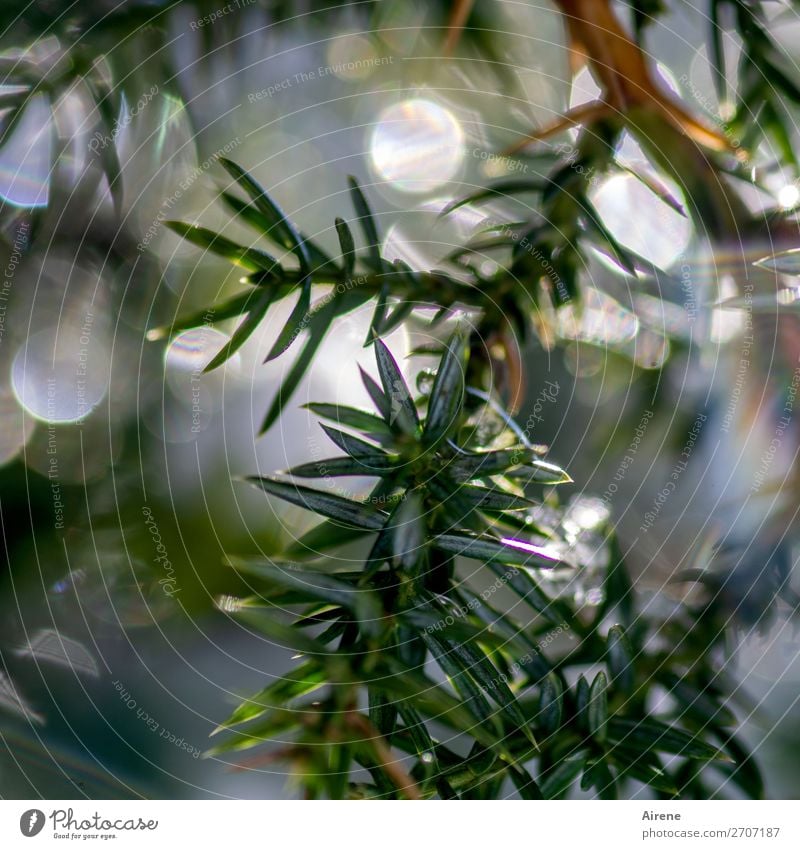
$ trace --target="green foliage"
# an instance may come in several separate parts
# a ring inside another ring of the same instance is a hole
[[[562,570],[579,577],[585,565],[558,527],[533,518],[544,497],[557,513],[552,487],[572,482],[566,471],[549,462],[502,406],[496,387],[513,372],[511,349],[542,333],[543,297],[556,309],[580,298],[580,273],[590,247],[614,259],[621,275],[644,282],[670,277],[617,243],[590,201],[588,175],[620,168],[612,154],[620,129],[608,126],[583,133],[569,158],[557,157],[550,175],[503,181],[445,209],[497,197],[531,196],[539,212],[531,222],[494,226],[451,254],[442,270],[421,272],[382,257],[377,223],[363,192],[352,178],[350,186],[362,248],[342,215],[334,222],[342,256],[334,259],[294,228],[258,184],[230,161],[222,163],[248,199],[225,192],[224,201],[276,249],[268,253],[174,223],[176,233],[246,269],[256,298],[237,296],[216,308],[217,318],[245,317],[211,368],[229,356],[280,298],[296,296],[295,307],[268,358],[279,356],[307,331],[304,347],[265,417],[263,430],[275,423],[323,338],[337,317],[368,303],[374,304],[368,344],[374,345],[379,381],[360,374],[374,411],[313,402],[308,408],[324,419],[323,432],[342,454],[298,465],[281,476],[249,479],[266,494],[312,511],[323,520],[288,549],[285,562],[234,564],[254,578],[258,592],[240,603],[239,616],[254,629],[303,656],[299,667],[244,702],[221,728],[227,735],[212,751],[218,755],[289,739],[280,750],[252,756],[252,764],[284,758],[309,796],[493,798],[515,792],[525,798],[558,798],[579,791],[610,799],[629,794],[638,783],[658,797],[706,797],[721,780],[754,798],[764,795],[758,769],[734,733],[735,722],[726,703],[729,682],[717,671],[727,613],[716,601],[664,618],[640,607],[611,529],[604,529],[611,557],[598,608],[585,608],[550,591],[545,572]],[[471,322],[421,353],[440,357],[428,392],[416,398],[381,337],[413,316],[434,311],[427,330],[433,337],[458,308]],[[330,479],[373,478],[375,482],[367,499],[331,491]],[[683,214],[683,207],[651,176],[636,174],[656,195]],[[346,542],[359,545],[356,566],[325,555]],[[495,250],[505,257],[487,277],[479,260]],[[503,355],[494,362],[481,340],[500,339]],[[160,334],[193,326],[197,316],[188,316]],[[489,604],[495,591],[517,602]],[[302,482],[326,479],[325,490]],[[357,766],[372,780],[355,780]],[[667,694],[655,708],[653,692]],[[467,578],[458,566],[473,563]],[[497,579],[487,594],[487,575]]]
[[[723,17],[727,12],[732,19],[733,27],[742,41],[743,49],[737,70],[738,91],[734,115],[726,130],[750,144],[760,136],[768,137],[780,152],[782,159],[797,170],[799,166],[792,141],[794,121],[789,107],[796,108],[800,103],[800,87],[792,77],[787,56],[768,34],[762,4],[748,0],[710,0],[710,38],[715,71],[715,81],[720,102],[726,104],[729,96],[723,42],[724,34]]]
[[[566,541],[549,529],[520,521],[545,487],[569,482],[565,471],[541,459],[541,449],[521,439],[510,418],[486,445],[475,445],[481,422],[495,412],[465,382],[469,371],[467,335],[459,328],[447,340],[428,396],[415,399],[389,349],[378,339],[374,345],[380,383],[370,386],[377,412],[317,403],[310,408],[338,426],[321,425],[324,433],[343,454],[294,467],[281,476],[248,479],[268,495],[308,509],[325,519],[294,546],[305,558],[282,561],[232,561],[233,566],[252,580],[257,593],[240,601],[236,615],[253,630],[301,655],[293,669],[244,701],[218,730],[226,734],[211,752],[219,756],[288,740],[279,750],[251,756],[250,765],[285,759],[308,796],[321,797],[493,798],[516,791],[524,798],[559,798],[577,789],[613,799],[637,782],[663,798],[702,793],[707,771],[723,773],[750,795],[762,795],[758,772],[730,730],[731,716],[713,670],[713,652],[721,631],[710,618],[685,609],[679,621],[634,615],[629,628],[614,622],[621,612],[630,619],[630,587],[615,574],[623,565],[616,562],[605,580],[605,602],[597,609],[580,610],[548,594],[541,577],[552,568],[581,569]],[[335,494],[298,483],[297,479],[375,478],[367,498]],[[342,545],[343,534],[361,541],[362,563],[325,558],[324,551]],[[522,622],[489,601],[508,592],[535,614]],[[672,695],[673,707],[653,712],[648,695],[656,682]],[[457,567],[462,556],[485,564],[464,577]],[[354,781],[355,768],[366,769],[372,781]],[[491,568],[498,579],[480,588]]]
[[[248,479],[268,496],[307,509],[322,520],[276,560],[230,559],[255,590],[232,613],[250,628],[298,654],[290,670],[244,700],[220,727],[215,754],[252,750],[251,763],[287,761],[306,795],[317,797],[558,798],[581,791],[607,799],[647,789],[661,798],[710,796],[721,780],[758,799],[765,790],[757,767],[737,736],[729,683],[720,664],[728,615],[722,581],[694,569],[681,575],[711,587],[711,601],[664,610],[637,597],[611,528],[602,528],[611,556],[597,606],[584,606],[552,589],[548,574],[567,573],[579,581],[586,565],[557,522],[542,521],[536,507],[563,514],[555,489],[572,481],[503,409],[501,387],[512,407],[521,390],[514,353],[534,338],[552,344],[555,310],[580,306],[582,272],[594,250],[612,258],[626,284],[657,289],[675,279],[618,243],[591,202],[593,176],[624,170],[635,174],[660,199],[713,232],[740,212],[720,175],[727,170],[750,180],[742,164],[716,162],[680,136],[666,152],[644,151],[685,193],[679,202],[655,179],[615,160],[624,124],[607,118],[580,132],[575,145],[525,156],[525,177],[502,180],[450,205],[444,215],[467,203],[520,199],[521,220],[493,225],[450,254],[440,270],[418,271],[381,255],[381,234],[364,190],[350,178],[352,211],[336,216],[337,257],[302,233],[251,175],[231,160],[219,160],[232,181],[221,200],[265,248],[238,243],[199,225],[167,222],[177,235],[245,271],[245,290],[211,309],[214,321],[237,322],[229,342],[206,367],[217,368],[249,339],[276,303],[291,298],[292,312],[266,356],[269,361],[302,346],[263,419],[262,433],[277,422],[336,319],[367,304],[374,306],[366,346],[373,346],[380,381],[360,375],[375,410],[309,403],[338,454],[296,466],[281,475]],[[725,131],[745,149],[766,132],[786,162],[797,166],[785,104],[800,104],[800,95],[764,25],[759,2],[712,0],[710,44],[721,102],[727,99],[721,28],[725,14],[743,40],[737,111]],[[98,58],[76,45],[61,67],[45,72],[25,57],[1,60],[5,83],[22,86],[4,95],[0,146],[10,137],[34,94],[57,98],[77,80],[96,107],[99,161],[119,210],[122,196],[113,130],[121,95]],[[118,13],[35,14],[37,37],[75,27],[121,43],[145,24],[162,35],[167,6],[131,3]],[[407,321],[424,317],[428,334],[440,338],[438,367],[427,393],[413,393],[382,338]],[[475,4],[459,47],[495,57],[486,8]],[[634,27],[639,33],[668,6],[659,0],[630,3]],[[149,334],[157,339],[206,322],[205,307]],[[374,480],[366,499],[313,481]],[[773,259],[776,269],[793,274],[800,266],[794,252]],[[447,320],[463,311],[469,320],[444,339]],[[446,28],[449,8],[435,3],[433,26]],[[349,561],[326,555],[347,542],[357,552]],[[276,20],[295,13],[291,4],[270,4]],[[770,575],[770,591],[784,586],[781,575]]]
[[[360,373],[374,411],[314,402],[308,408],[330,423],[321,428],[341,454],[298,465],[280,476],[248,479],[269,496],[310,510],[323,520],[288,549],[283,562],[231,562],[254,580],[256,591],[234,614],[259,633],[301,655],[298,666],[243,702],[219,730],[227,732],[211,753],[223,755],[288,740],[280,749],[252,755],[250,764],[286,760],[306,795],[317,797],[495,798],[515,792],[524,798],[558,798],[579,791],[613,799],[644,783],[658,797],[706,797],[721,777],[754,798],[764,795],[758,768],[737,738],[726,698],[729,683],[717,671],[726,611],[714,602],[666,618],[640,609],[611,529],[604,529],[612,555],[599,607],[587,609],[549,592],[546,571],[565,570],[578,577],[585,564],[558,528],[534,520],[534,509],[545,497],[558,513],[552,487],[572,482],[565,470],[543,458],[546,448],[531,444],[497,397],[497,375],[480,339],[503,338],[507,366],[512,339],[524,342],[542,330],[533,319],[543,293],[556,308],[580,297],[578,280],[586,243],[614,258],[622,274],[644,279],[665,274],[618,244],[589,201],[586,170],[619,167],[586,133],[579,145],[582,169],[573,160],[557,164],[549,180],[509,180],[463,201],[477,203],[501,194],[534,193],[544,212],[533,225],[502,225],[452,254],[444,270],[420,272],[382,258],[377,224],[361,187],[351,178],[350,188],[363,248],[342,216],[334,221],[342,255],[336,260],[300,233],[254,180],[232,162],[222,163],[248,198],[224,192],[225,203],[276,249],[270,254],[176,222],[169,226],[198,246],[245,268],[252,295],[237,296],[214,309],[219,320],[243,316],[229,344],[208,367],[219,365],[250,335],[274,302],[292,295],[296,303],[268,358],[278,357],[305,333],[304,347],[267,413],[263,430],[275,423],[335,318],[371,302],[374,306],[368,345],[374,345],[379,381]],[[427,327],[434,336],[457,307],[468,312],[472,326],[457,329],[441,345],[419,352],[440,357],[428,392],[416,398],[381,337],[416,313],[436,310]],[[375,479],[367,498],[331,491],[330,480]],[[488,278],[472,257],[495,248],[511,254]],[[355,567],[325,554],[347,542],[359,545]],[[496,591],[530,614],[524,621],[490,602]],[[653,192],[682,212],[682,206],[647,176]],[[198,317],[190,315],[158,335],[194,326]],[[651,695],[656,687],[669,696],[655,709]],[[466,578],[458,567],[467,560],[474,565]],[[302,482],[326,480],[325,490]],[[371,781],[355,779],[360,766]],[[312,303],[319,286],[326,295]]]

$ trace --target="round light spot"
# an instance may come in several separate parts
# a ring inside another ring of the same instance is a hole
[[[18,123],[11,136],[0,148],[0,198],[11,206],[30,208],[47,206],[48,201],[51,169],[52,131],[50,104],[47,95],[40,94],[32,97],[23,111]]]
[[[666,268],[686,251],[692,235],[692,224],[658,197],[636,177],[630,174],[613,175],[602,182],[598,188],[592,192],[592,200],[605,224],[621,244],[658,266]],[[635,215],[630,214],[635,209]]]
[[[331,43],[327,52],[328,67],[323,70],[327,73],[331,73],[343,80],[355,81],[367,78],[378,65],[383,64],[383,60],[377,56],[374,45],[367,37],[357,34],[344,34],[334,39]]]
[[[461,165],[464,153],[464,137],[460,125],[450,112],[434,102],[419,97],[388,106],[380,115],[373,133],[371,145],[371,162],[378,175],[399,190],[414,193],[428,192],[445,184],[455,176]]]
[[[28,338],[17,351],[12,364],[11,377],[13,390],[19,402],[30,414],[43,421],[52,422],[73,422],[85,418],[107,393],[110,375],[110,359],[106,333],[97,323],[93,314],[87,311],[84,315],[66,319],[57,326],[42,330]]]
[[[185,331],[176,336],[169,346],[165,354],[165,366],[168,373],[173,372],[195,374],[200,374],[229,340],[229,336],[211,327],[202,326]],[[226,364],[227,368],[237,368],[239,364],[239,356],[237,352]]]
[[[203,326],[188,330],[180,334],[173,340],[165,353],[164,377],[171,394],[164,399],[163,410],[158,411],[157,419],[153,424],[160,437],[170,442],[180,442],[191,441],[208,428],[216,411],[220,408],[226,379],[239,372],[240,366],[240,357],[238,353],[217,368],[207,373],[203,371],[229,341],[229,336],[211,327]]]

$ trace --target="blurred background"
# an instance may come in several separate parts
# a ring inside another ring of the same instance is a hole
[[[262,364],[291,307],[281,304],[226,366],[205,375],[203,368],[228,340],[231,326],[203,323],[168,340],[147,332],[241,291],[240,270],[182,241],[163,226],[168,218],[200,223],[246,244],[254,237],[215,200],[229,182],[214,158],[226,155],[251,172],[306,234],[336,252],[335,216],[350,214],[346,175],[357,176],[379,218],[386,256],[429,270],[491,223],[518,221],[520,202],[501,198],[439,217],[446,205],[500,178],[534,179],[575,141],[571,131],[519,158],[501,154],[522,135],[598,95],[588,70],[572,76],[561,13],[545,0],[479,3],[484,28],[443,57],[450,5],[410,0],[336,5],[235,0],[197,3],[16,3],[3,1],[0,172],[0,512],[3,551],[0,588],[0,795],[7,798],[278,797],[294,793],[280,766],[249,770],[199,755],[238,697],[291,667],[290,655],[241,628],[226,613],[226,600],[248,591],[225,555],[273,554],[310,527],[309,513],[269,501],[240,482],[243,475],[273,473],[328,450],[305,401],[366,403],[356,364],[374,373],[372,350],[361,348],[371,320],[366,310],[340,320],[276,427],[256,438],[265,411],[296,353]],[[793,417],[800,351],[793,278],[782,276],[776,300],[774,269],[744,273],[636,174],[656,175],[635,141],[627,136],[617,153],[630,172],[585,176],[604,223],[622,244],[671,274],[664,286],[634,285],[600,252],[585,271],[585,305],[557,319],[557,344],[532,343],[524,353],[529,386],[519,420],[573,476],[572,504],[610,513],[638,590],[661,606],[680,598],[670,577],[715,555],[715,567],[736,570],[728,661],[747,720],[744,734],[764,765],[770,797],[793,797],[799,782],[798,647],[793,618],[772,603],[774,576],[791,583],[798,552],[793,533],[798,426]],[[709,24],[706,2],[675,2],[648,28],[646,46],[661,80],[693,113],[720,127],[727,107],[717,97],[707,49],[696,36]],[[797,207],[800,188],[780,152],[761,142],[751,160],[761,186],[737,186],[753,212]],[[789,2],[764,2],[770,34],[782,48],[786,74],[800,86],[800,20]],[[416,342],[414,326],[394,332],[389,345],[403,358]],[[732,69],[744,45],[728,31],[722,43]],[[754,315],[773,329],[750,351]],[[789,144],[797,149],[796,108],[787,103]],[[770,253],[770,245],[757,240],[746,248],[754,262]],[[599,601],[582,586],[586,605]]]

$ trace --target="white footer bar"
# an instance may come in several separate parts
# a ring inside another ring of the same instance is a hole
[[[438,846],[488,849],[507,841],[509,846],[602,849],[627,849],[634,846],[669,847],[800,847],[800,801],[734,802],[532,802],[510,801],[413,802],[195,801],[30,801],[0,801],[0,847],[82,844],[181,849],[232,849],[236,840],[248,848],[256,839],[259,847],[317,847],[324,849],[423,849]]]

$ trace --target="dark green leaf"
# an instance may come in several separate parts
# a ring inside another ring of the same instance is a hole
[[[407,572],[412,572],[417,565],[424,550],[426,538],[426,529],[423,505],[419,493],[411,492],[397,505],[387,526],[391,530],[392,558],[395,566]]]
[[[424,442],[428,445],[436,444],[457,422],[463,403],[465,388],[465,377],[468,353],[465,339],[461,331],[456,331],[449,339],[431,390],[423,435]]]
[[[419,758],[429,760],[431,767],[438,771],[436,748],[437,748],[428,731],[424,721],[418,712],[410,705],[404,703],[397,706],[398,713],[410,735]]]
[[[622,692],[628,694],[632,692],[634,684],[634,672],[631,647],[623,629],[621,625],[614,625],[609,630],[607,637],[607,654],[609,670],[615,685]]]
[[[601,671],[596,676],[592,683],[589,694],[589,699],[587,707],[587,720],[589,733],[600,743],[604,742],[606,736],[608,716],[607,689],[607,680],[605,674]]]
[[[147,339],[153,342],[184,330],[202,326],[210,322],[218,322],[238,317],[247,312],[251,309],[256,297],[253,290],[248,290],[231,299],[215,306],[196,311],[178,319],[170,325],[153,328],[147,332]]]
[[[284,474],[304,478],[314,478],[381,475],[395,468],[396,461],[386,455],[377,453],[369,456],[362,456],[357,459],[350,457],[338,457],[318,460],[296,466],[286,470]]]
[[[800,275],[800,249],[790,249],[762,259],[755,264],[775,271],[782,274],[796,276]]]
[[[572,479],[568,473],[556,465],[538,459],[531,462],[509,472],[509,476],[516,479],[524,479],[526,483],[537,483],[549,485],[556,485],[560,484],[571,483]]]
[[[408,626],[415,634],[432,633],[451,642],[463,642],[478,641],[482,644],[493,649],[506,648],[507,641],[486,628],[482,623],[476,622],[470,617],[459,615],[459,610],[442,609],[431,604],[425,605],[419,604],[416,606],[407,608],[398,615],[400,621]]]
[[[196,225],[172,220],[164,222],[166,226],[178,235],[197,246],[225,258],[233,264],[252,272],[259,271],[273,272],[279,268],[277,260],[268,254],[256,248],[248,248],[238,244],[206,228]]]
[[[400,370],[392,354],[382,340],[375,339],[375,352],[378,369],[384,395],[388,399],[390,409],[389,424],[396,427],[406,433],[416,433],[419,427],[419,420],[413,399]]]
[[[528,510],[535,505],[532,501],[497,488],[482,487],[464,484],[457,489],[460,495],[469,499],[474,508],[490,511],[509,511]]]
[[[218,367],[231,357],[249,338],[261,322],[268,311],[274,299],[274,292],[270,289],[253,290],[249,293],[251,297],[249,301],[250,307],[246,317],[238,326],[228,342],[210,361],[205,367],[203,371],[208,372]]]
[[[83,81],[89,91],[101,117],[100,130],[104,137],[104,143],[99,146],[98,156],[107,179],[115,211],[117,215],[121,214],[123,199],[123,186],[122,171],[118,155],[114,130],[116,119],[115,99],[111,90],[101,80],[90,74],[83,77]]]
[[[348,180],[350,188],[351,197],[365,238],[371,265],[374,270],[380,271],[382,267],[382,262],[380,254],[380,241],[375,220],[364,195],[356,179],[351,176]]]
[[[277,497],[325,517],[333,519],[354,527],[375,531],[383,527],[387,517],[385,513],[371,509],[360,503],[332,494],[272,478],[271,477],[247,477],[246,480],[270,495]]]
[[[507,472],[535,459],[534,452],[525,446],[516,446],[507,449],[477,453],[459,454],[447,467],[448,472],[455,480],[462,482],[475,478],[487,477]]]
[[[310,318],[311,282],[308,280],[302,284],[298,299],[289,317],[264,362],[269,362],[275,359],[287,350],[300,333],[308,326]]]
[[[219,162],[238,183],[251,198],[258,209],[271,225],[267,231],[267,235],[283,247],[291,251],[297,256],[301,271],[304,275],[310,272],[310,258],[305,243],[277,205],[254,179],[238,165],[225,157],[220,157]]]
[[[542,795],[546,799],[555,799],[560,797],[569,790],[583,769],[584,760],[582,756],[574,755],[563,760],[548,771],[539,781]]]
[[[678,791],[674,781],[664,770],[655,752],[639,750],[635,746],[631,747],[615,744],[610,751],[610,755],[619,766],[624,775],[639,781],[653,788],[658,791],[672,795],[677,795]]]
[[[258,209],[255,205],[228,192],[222,191],[221,198],[228,207],[245,222],[263,233],[267,233],[271,228],[271,222]],[[320,248],[302,234],[299,234],[301,239],[306,245],[314,270],[318,272],[326,271],[335,272],[340,271],[331,258]]]
[[[522,767],[518,765],[513,765],[509,767],[508,773],[515,787],[523,800],[539,800],[544,798],[542,793],[538,785],[531,775]]]
[[[236,613],[237,620],[244,622],[276,643],[314,658],[318,658],[319,662],[326,665],[328,679],[339,681],[347,666],[336,653],[328,650],[324,644],[300,630],[277,620],[273,609],[244,608]]]
[[[563,687],[558,676],[551,672],[542,681],[540,685],[540,697],[538,719],[539,726],[545,734],[549,736],[557,732],[561,725],[563,709]]]
[[[2,127],[0,130],[0,149],[4,146],[12,136],[19,125],[25,112],[27,103],[23,102],[18,106],[12,107],[10,114],[3,116]]]
[[[390,431],[383,419],[370,412],[350,407],[346,407],[333,404],[310,403],[303,406],[317,415],[345,426],[365,432],[377,439],[388,435]]]
[[[475,594],[467,586],[460,586],[460,592],[467,601],[467,606],[487,627],[483,634],[476,635],[482,644],[489,645],[487,635],[496,636],[501,642],[501,647],[509,652],[513,650],[520,654],[515,663],[528,677],[538,681],[550,672],[551,667],[543,654],[540,646],[532,636],[527,633],[527,629],[518,623],[507,613],[501,612],[489,605],[485,598],[492,594],[486,590],[479,595]],[[513,677],[513,670],[506,670],[509,678]],[[494,583],[492,591],[503,584]],[[512,566],[508,571],[515,571]],[[503,656],[495,656],[500,660]]]
[[[415,304],[411,302],[401,302],[388,314],[376,330],[379,335],[387,336],[404,322],[411,314],[415,308]]]
[[[436,312],[430,323],[430,327],[433,328],[439,325],[443,321],[450,315],[452,311],[450,307],[440,307]]]
[[[335,222],[335,226],[339,242],[343,257],[344,269],[346,277],[352,277],[355,270],[356,260],[356,255],[354,239],[347,223],[344,219],[336,217]]]
[[[339,522],[326,520],[318,524],[299,539],[294,541],[286,550],[287,555],[294,556],[313,554],[317,554],[332,548],[337,548],[347,543],[362,537],[371,531],[360,528],[344,526]]]
[[[547,549],[518,541],[497,540],[490,537],[474,535],[463,532],[451,532],[436,536],[432,542],[434,546],[443,551],[473,559],[503,563],[510,565],[533,567],[540,566],[551,568],[561,562],[558,557]]]
[[[659,678],[674,699],[678,702],[680,715],[691,717],[700,724],[720,731],[727,726],[732,726],[736,724],[736,719],[731,710],[722,703],[722,696],[711,684],[701,688],[688,681],[666,670]]]
[[[448,691],[417,671],[406,668],[390,655],[384,658],[386,670],[379,682],[373,680],[374,684],[395,696],[399,709],[405,704],[413,703],[416,709],[425,715],[435,717],[437,721],[470,736],[488,748],[503,748],[502,743],[498,746],[498,729],[490,723],[476,722],[475,713],[461,700],[451,695]],[[480,691],[475,688],[478,696],[482,698]]]
[[[375,539],[374,543],[368,554],[364,564],[362,583],[369,581],[377,571],[379,571],[384,564],[390,561],[392,554],[392,544],[391,540],[392,530],[392,515],[390,517]]]
[[[586,790],[593,788],[598,791],[598,796],[602,799],[617,799],[616,783],[609,767],[605,760],[601,758],[586,758],[583,777],[581,783],[581,789]]]
[[[389,455],[373,444],[324,424],[321,424],[322,429],[335,445],[354,458],[358,458],[385,457]]]
[[[436,502],[444,520],[441,524],[447,525],[448,529],[458,529],[475,532],[479,534],[486,530],[487,522],[475,508],[475,502],[469,499],[466,494],[461,494],[461,488],[449,481],[442,474],[428,478],[425,482],[428,499]]]
[[[398,715],[398,711],[397,706],[382,693],[370,687],[369,692],[369,719],[381,735],[385,737],[390,738],[395,728]]]
[[[587,680],[582,673],[578,679],[575,686],[575,710],[579,726],[584,730],[588,731],[589,726],[587,714],[587,709],[589,704],[590,692],[590,688]]]
[[[753,755],[731,734],[717,735],[724,750],[729,756],[733,763],[727,764],[713,763],[716,768],[726,773],[732,781],[736,784],[752,799],[765,799],[765,793],[764,780],[758,765]]]
[[[261,212],[255,204],[250,203],[231,193],[224,191],[219,194],[222,200],[234,213],[242,218],[245,222],[266,234],[271,229],[271,224],[268,218]]]
[[[600,609],[603,616],[608,611],[615,610],[626,626],[630,627],[634,617],[634,591],[625,564],[623,555],[616,536],[612,535],[610,541],[611,555],[612,559],[604,580],[605,602]]]
[[[255,576],[275,586],[301,592],[309,600],[317,600],[347,608],[354,613],[367,633],[374,634],[380,632],[383,616],[383,611],[379,598],[371,591],[362,587],[358,587],[336,576],[317,572],[298,564],[275,564],[260,560],[233,560],[232,565],[237,569]]]
[[[29,99],[30,95],[30,89],[19,91],[10,91],[0,92],[0,109],[7,109],[12,108],[17,109]]]
[[[513,567],[505,567],[499,563],[490,563],[489,568],[523,600],[529,607],[541,615],[552,625],[559,626],[563,624],[558,603],[548,597],[541,589],[533,578],[526,572]]]
[[[702,741],[696,736],[652,718],[628,719],[613,717],[608,721],[608,734],[609,738],[631,748],[664,752],[690,758],[705,760],[715,760],[730,761],[729,757],[721,750]]]
[[[301,708],[270,710],[266,718],[245,730],[231,729],[231,735],[227,738],[205,752],[203,757],[215,757],[222,754],[241,751],[249,749],[280,737],[296,727],[304,712]]]
[[[508,196],[525,192],[540,192],[544,185],[543,181],[536,181],[529,179],[514,178],[509,180],[499,181],[488,187],[465,197],[452,202],[443,209],[439,216],[445,216],[465,205],[479,203],[485,200],[504,198]]]
[[[685,219],[687,216],[686,211],[677,199],[670,193],[668,189],[651,175],[642,169],[631,166],[624,166],[623,170],[633,175],[657,197]],[[638,259],[635,254],[629,251],[629,255]]]
[[[309,693],[325,685],[327,678],[325,669],[315,661],[308,661],[286,673],[256,694],[246,699],[234,711],[229,718],[214,730],[212,734],[252,720],[262,715],[272,708],[280,708],[293,699]]]
[[[636,266],[626,249],[622,247],[603,222],[602,218],[592,204],[584,197],[582,201],[581,208],[590,231],[596,234],[600,242],[608,248],[621,267],[631,275],[636,275]]]
[[[299,355],[292,365],[289,373],[283,381],[276,396],[266,414],[259,433],[265,433],[280,416],[284,406],[289,400],[299,384],[324,338],[335,314],[336,302],[331,300],[328,305],[318,311],[312,318],[309,328],[308,337]]]
[[[376,304],[370,326],[365,343],[365,347],[369,346],[374,340],[380,336],[380,329],[383,324],[388,308],[389,284],[388,279],[384,279],[380,287]]]
[[[482,691],[474,681],[469,671],[451,650],[451,643],[427,632],[423,631],[421,635],[433,657],[475,717],[482,722],[491,722],[497,713],[492,707]]]
[[[367,374],[359,365],[359,369],[362,381],[375,406],[387,424],[389,426],[392,416],[392,412],[390,404],[386,396],[378,385],[369,374]]]
[[[415,291],[419,284],[419,275],[405,262],[401,259],[397,258],[391,263],[394,270],[393,275],[393,280],[398,278],[407,294]]]
[[[511,724],[524,733],[533,747],[537,745],[532,731],[504,677],[497,669],[485,653],[475,643],[447,641],[450,651],[464,666],[474,680],[495,703],[499,705]]]

